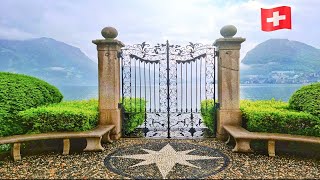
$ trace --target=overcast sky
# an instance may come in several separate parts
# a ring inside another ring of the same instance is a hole
[[[315,47],[320,48],[320,43],[319,39],[320,33],[320,0],[0,0],[0,39],[25,39],[43,37],[49,37],[80,48],[85,53],[93,60],[97,62],[96,53],[96,46],[90,42],[94,39],[98,39],[102,38],[100,32],[103,27],[108,26],[113,26],[118,30],[119,34],[117,39],[126,44],[140,43],[146,41],[155,44],[159,42],[161,43],[168,39],[172,43],[185,44],[190,41],[194,42],[209,43],[213,43],[216,39],[220,37],[220,30],[224,25],[231,24],[235,25],[238,29],[237,36],[243,37],[247,39],[242,46],[241,57],[243,58],[246,52],[258,44],[270,38],[284,38],[292,40],[297,40],[306,43]],[[260,13],[260,8],[270,8],[284,5],[292,7],[292,30],[281,30],[273,32],[265,32],[261,31]]]

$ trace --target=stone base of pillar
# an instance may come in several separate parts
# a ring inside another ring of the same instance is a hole
[[[122,135],[121,136],[121,132],[117,134],[111,134],[110,138],[113,140],[119,140],[120,139]]]
[[[110,136],[111,139],[113,140],[117,140],[121,138],[121,130],[122,126],[120,113],[121,113],[119,109],[105,110],[101,109],[103,110],[100,110],[99,123],[99,125],[115,125],[115,128],[111,131]]]
[[[217,139],[221,140],[225,140],[224,141],[228,139],[228,136],[227,132],[223,129],[223,125],[233,125],[242,126],[242,115],[240,110],[218,110],[217,115],[217,131],[216,135]]]
[[[226,142],[228,139],[228,135],[226,134],[221,134],[217,133],[216,136],[216,137],[218,140]]]

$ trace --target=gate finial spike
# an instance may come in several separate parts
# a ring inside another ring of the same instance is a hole
[[[115,39],[118,35],[118,31],[113,27],[106,27],[104,28],[103,28],[101,32],[102,36],[106,39]]]

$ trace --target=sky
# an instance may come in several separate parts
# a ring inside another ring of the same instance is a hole
[[[52,38],[80,48],[82,51],[94,61],[97,61],[97,57],[96,46],[91,41],[95,39],[102,39],[101,33],[101,29],[107,26],[115,27],[119,33],[117,39],[128,45],[140,43],[145,41],[151,44],[164,43],[167,39],[173,44],[186,44],[189,42],[196,42],[206,44],[212,44],[217,38],[221,38],[220,29],[225,25],[231,24],[236,26],[238,30],[236,37],[242,37],[247,39],[242,45],[241,54],[241,60],[246,53],[260,43],[271,38],[277,38],[301,41],[320,49],[319,31],[320,32],[320,0],[0,0],[0,39],[16,39],[21,40],[33,38],[46,37]],[[292,9],[292,30],[280,30],[272,32],[265,32],[261,31],[260,8],[272,8],[278,6],[290,6]]]

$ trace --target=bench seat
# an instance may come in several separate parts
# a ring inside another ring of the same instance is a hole
[[[267,140],[268,142],[268,152],[269,156],[275,156],[275,141],[291,141],[309,143],[313,143],[320,144],[320,137],[316,137],[297,135],[274,133],[252,132],[251,132],[239,126],[225,125],[223,127],[229,134],[229,138],[227,142],[229,142],[231,135],[235,140],[236,144],[233,150],[231,151],[236,152],[252,152],[252,150],[250,147],[250,141],[253,140]]]
[[[0,140],[0,144],[13,144],[12,153],[13,158],[16,162],[16,160],[21,160],[20,149],[21,143],[31,141],[40,140],[59,139],[63,139],[63,154],[65,155],[69,154],[70,148],[70,139],[75,138],[86,138],[87,143],[86,147],[83,151],[101,151],[105,149],[101,146],[101,141],[102,137],[105,141],[110,142],[112,142],[110,138],[110,134],[111,130],[116,126],[112,125],[100,125],[95,128],[95,129],[87,131],[79,132],[55,132],[36,134],[31,134],[17,135],[5,137],[1,137]]]

